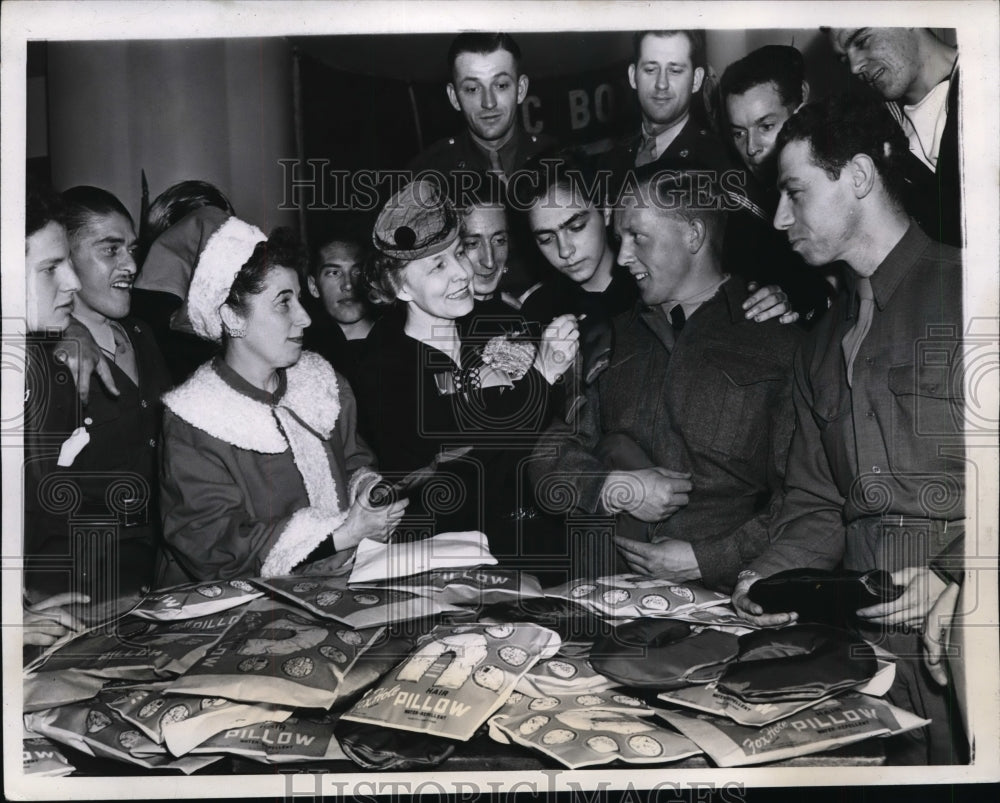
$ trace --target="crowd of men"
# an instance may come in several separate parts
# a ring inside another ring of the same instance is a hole
[[[707,66],[704,33],[684,30],[638,32],[627,76],[642,114],[637,130],[592,162],[520,129],[518,109],[529,91],[518,45],[505,34],[462,34],[452,44],[447,95],[466,127],[414,158],[412,171],[475,171],[495,190],[462,202],[462,239],[475,276],[476,300],[542,324],[569,312],[580,320],[581,364],[566,388],[565,413],[554,417],[527,470],[540,502],[560,514],[613,517],[616,534],[595,546],[588,564],[732,590],[735,607],[758,625],[794,622],[795,612],[767,614],[746,596],[756,580],[792,568],[886,569],[905,590],[898,600],[859,611],[860,630],[901,656],[892,701],[933,720],[896,747],[889,760],[900,763],[955,763],[966,759],[960,724],[941,665],[942,625],[929,613],[948,588],[961,583],[964,498],[961,374],[962,223],[957,50],[926,29],[827,29],[828,41],[853,73],[884,99],[880,104],[858,95],[813,99],[801,54],[791,46],[767,45],[728,65],[719,82],[719,125],[699,107]],[[131,217],[116,199],[77,189],[63,194],[81,220],[67,227],[80,288],[74,315],[108,359],[95,359],[104,380],[90,381],[87,366],[76,374],[89,417],[93,470],[131,472],[156,488],[154,416],[160,393],[194,367],[171,364],[171,377],[145,324],[129,318],[136,234]],[[364,293],[360,274],[371,234],[342,232],[319,241],[307,287],[318,308],[308,342],[353,383],[377,318]],[[499,200],[521,170],[536,176],[532,191],[512,205]],[[545,496],[557,479],[575,491],[562,509]],[[156,521],[154,492],[132,521]],[[935,359],[923,359],[929,339]]]

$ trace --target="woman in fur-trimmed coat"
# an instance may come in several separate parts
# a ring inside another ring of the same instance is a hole
[[[159,587],[188,581],[288,574],[322,558],[328,567],[344,562],[363,537],[385,540],[401,518],[406,501],[380,507],[368,504],[368,493],[379,477],[372,469],[374,457],[356,431],[356,406],[350,388],[320,356],[302,350],[302,334],[310,319],[299,303],[298,269],[302,250],[280,229],[268,240],[255,228],[232,217],[209,240],[196,268],[188,296],[187,313],[196,331],[205,338],[222,341],[222,354],[198,369],[185,384],[165,395],[164,454],[161,476],[161,507],[166,545],[158,569]]]

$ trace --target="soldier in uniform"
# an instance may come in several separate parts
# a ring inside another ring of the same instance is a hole
[[[414,158],[408,166],[414,173],[432,169],[446,175],[458,170],[498,173],[506,179],[531,156],[553,144],[552,138],[527,134],[517,122],[517,110],[527,95],[529,80],[520,70],[521,51],[516,42],[508,34],[464,33],[455,38],[449,50],[448,61],[451,79],[445,88],[451,105],[464,116],[466,127],[460,134],[438,141]]]
[[[743,277],[753,283],[779,286],[787,295],[794,312],[809,321],[828,307],[829,292],[826,283],[816,274],[790,269],[787,260],[779,258],[782,245],[771,238],[770,219],[744,168],[733,159],[722,140],[704,124],[694,112],[692,101],[701,88],[706,74],[705,35],[701,30],[638,31],[634,36],[634,60],[628,67],[629,84],[636,90],[642,118],[641,131],[617,143],[600,161],[598,167],[607,172],[609,206],[616,207],[618,198],[634,191],[634,170],[645,165],[666,163],[712,173],[712,181],[720,184],[729,203],[743,208],[731,208],[724,243],[725,262],[741,266]]]
[[[609,197],[615,200],[630,170],[665,158],[673,162],[687,161],[721,171],[735,167],[722,142],[692,114],[692,100],[701,89],[705,74],[705,34],[701,30],[639,31],[633,37],[634,58],[628,69],[629,84],[636,91],[642,117],[641,130],[615,143],[598,166],[610,172]]]

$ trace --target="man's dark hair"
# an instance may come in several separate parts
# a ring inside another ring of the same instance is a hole
[[[802,141],[809,144],[813,162],[833,180],[838,178],[844,166],[857,154],[864,154],[871,158],[889,197],[898,204],[902,204],[905,192],[904,165],[909,149],[905,134],[880,101],[860,98],[855,95],[839,95],[805,105],[785,122],[776,140],[776,154],[780,152],[789,142]]]
[[[540,200],[544,199],[552,189],[559,187],[573,194],[574,198],[596,207],[606,204],[606,183],[599,183],[602,177],[594,168],[586,154],[568,149],[551,149],[540,153],[528,160],[522,169],[518,171],[508,184],[508,195],[511,205],[520,210],[527,210]]]
[[[66,226],[68,235],[72,238],[75,234],[87,226],[92,219],[117,214],[123,215],[134,226],[133,218],[119,199],[108,191],[93,186],[81,185],[62,192],[62,199],[66,205]]]
[[[319,270],[323,263],[322,254],[323,249],[334,243],[340,243],[354,247],[359,250],[359,262],[363,264],[368,257],[368,253],[372,246],[370,234],[367,238],[354,228],[345,227],[331,228],[326,231],[315,241],[316,245],[312,250],[311,258],[309,262],[309,273],[314,279],[318,277]]]
[[[198,180],[186,180],[173,185],[158,195],[150,205],[143,224],[143,240],[150,244],[166,230],[197,209],[209,206],[217,207],[230,215],[235,215],[233,207],[226,196],[212,184]]]
[[[802,86],[805,79],[804,60],[799,50],[791,46],[779,45],[767,45],[753,51],[727,67],[720,80],[720,91],[723,102],[731,95],[742,95],[754,87],[768,83],[774,83],[783,105],[793,109],[803,102]]]
[[[65,204],[59,195],[47,185],[33,179],[29,178],[26,190],[26,228],[25,237],[27,238],[44,228],[52,221],[65,226]]]
[[[293,269],[300,277],[304,276],[309,257],[294,231],[287,227],[280,227],[273,230],[267,240],[257,243],[251,256],[240,269],[232,285],[225,303],[238,312],[245,314],[250,296],[257,295],[263,291],[268,275],[273,269],[279,266]]]
[[[453,75],[456,60],[462,53],[472,53],[485,55],[501,50],[505,50],[513,56],[516,72],[520,75],[521,50],[513,38],[505,33],[484,33],[470,32],[459,34],[452,42],[447,55],[447,61],[449,76]]]
[[[707,64],[706,55],[706,41],[704,29],[679,29],[677,30],[650,30],[634,32],[632,41],[633,47],[633,56],[632,63],[637,65],[640,57],[642,42],[646,36],[656,36],[663,37],[675,35],[681,35],[687,37],[690,47],[690,54],[693,69],[706,68]]]

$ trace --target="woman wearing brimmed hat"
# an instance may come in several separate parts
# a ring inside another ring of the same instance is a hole
[[[288,574],[305,564],[336,555],[326,566],[339,564],[364,536],[384,540],[401,518],[405,501],[378,508],[368,504],[368,493],[379,476],[372,470],[373,456],[356,431],[356,407],[352,392],[322,357],[302,350],[303,331],[311,321],[299,301],[299,270],[305,257],[289,230],[277,229],[268,240],[257,228],[231,217],[210,238],[200,256],[189,288],[186,312],[196,334],[222,345],[221,354],[164,397],[164,454],[161,485],[165,548],[158,573],[160,587],[190,580]]]
[[[406,316],[386,316],[373,333],[372,360],[363,367],[357,389],[362,415],[371,417],[369,427],[382,470],[392,480],[428,465],[445,451],[464,450],[464,455],[439,466],[439,473],[420,494],[411,494],[411,513],[425,515],[418,527],[423,532],[477,529],[487,533],[492,553],[503,563],[523,565],[518,537],[530,501],[518,462],[527,457],[549,417],[550,388],[572,362],[577,348],[577,326],[572,316],[557,319],[548,328],[537,346],[514,333],[502,336],[470,314],[474,307],[473,271],[462,250],[457,213],[435,183],[417,180],[400,190],[381,211],[372,234],[376,252],[366,266],[366,278],[378,302],[403,304]]]

